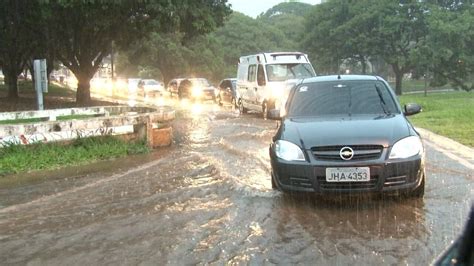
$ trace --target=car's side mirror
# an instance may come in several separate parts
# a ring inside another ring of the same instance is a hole
[[[421,112],[422,111],[422,107],[419,105],[415,103],[409,103],[404,106],[404,115],[407,116],[413,115]]]

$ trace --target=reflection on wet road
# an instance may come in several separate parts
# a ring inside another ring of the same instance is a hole
[[[276,121],[265,121],[252,114],[242,117],[226,108],[220,108],[211,103],[184,103],[174,124],[175,142],[173,147],[153,155],[116,162],[116,167],[96,173],[87,173],[77,170],[66,170],[60,175],[69,175],[68,180],[57,177],[52,180],[33,183],[26,181],[19,185],[0,188],[0,261],[4,264],[58,265],[97,264],[167,264],[176,265],[205,263],[218,264],[292,264],[345,265],[354,263],[358,265],[429,264],[461,231],[473,197],[474,177],[471,170],[463,167],[432,148],[427,147],[427,185],[424,199],[354,199],[334,202],[304,197],[290,197],[271,190],[268,146],[276,128]]]

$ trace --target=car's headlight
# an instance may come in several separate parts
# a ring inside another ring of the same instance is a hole
[[[193,87],[192,90],[192,96],[197,97],[201,96],[202,92],[202,89],[199,87]]]
[[[397,159],[408,158],[423,153],[423,147],[421,139],[417,136],[411,136],[400,140],[394,144],[391,150],[389,158],[392,159]]]
[[[277,140],[275,143],[275,152],[276,156],[284,160],[289,161],[305,161],[305,158],[302,150],[297,145],[287,141],[283,140]]]

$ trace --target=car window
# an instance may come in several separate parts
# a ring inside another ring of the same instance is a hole
[[[252,82],[256,80],[256,65],[251,65],[249,66],[248,75],[248,81]]]
[[[145,84],[150,85],[158,85],[159,83],[157,81],[153,80],[148,80],[148,82],[147,80]]]
[[[289,106],[288,116],[317,116],[340,115],[377,114],[382,114],[399,113],[397,106],[384,83],[377,81],[336,81],[334,82],[321,82],[306,84],[296,88],[293,97]]]
[[[294,64],[272,64],[266,65],[266,69],[268,81],[284,81],[290,79],[301,79],[305,78],[314,77],[315,74],[310,64],[304,63],[300,63]]]
[[[225,80],[221,82],[219,86],[220,89],[225,89],[226,85],[226,81]]]

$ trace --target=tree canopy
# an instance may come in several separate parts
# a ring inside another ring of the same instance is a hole
[[[117,73],[123,76],[155,77],[166,81],[179,76],[204,76],[214,81],[236,75],[237,60],[240,56],[261,52],[284,51],[301,51],[309,54],[318,74],[340,73],[348,69],[353,73],[374,74],[395,77],[397,95],[402,93],[401,80],[408,73],[418,76],[430,75],[439,83],[450,82],[453,87],[468,90],[473,89],[474,58],[473,54],[474,16],[474,6],[471,1],[453,0],[357,0],[330,0],[322,4],[313,6],[293,1],[278,4],[254,19],[238,12],[231,13],[226,0],[158,0],[141,1],[125,0],[117,1],[77,0],[7,0],[0,8],[0,64],[5,74],[11,97],[17,97],[16,79],[18,75],[33,58],[47,58],[49,63],[59,60],[73,72],[78,79],[77,102],[87,102],[90,98],[90,80],[101,65],[104,58],[113,52],[117,57]]]
[[[2,67],[12,79],[20,73],[14,73],[9,74],[11,69],[22,69],[25,65],[24,61],[35,56],[33,42],[24,38],[40,39],[33,33],[44,31],[36,23],[47,26],[48,40],[53,40],[56,45],[50,48],[55,50],[57,58],[74,73],[78,81],[78,85],[76,97],[76,102],[86,102],[90,100],[90,81],[102,63],[103,59],[110,54],[113,44],[122,49],[129,48],[131,44],[145,36],[150,32],[165,33],[182,33],[184,42],[202,34],[208,33],[222,24],[225,18],[230,12],[225,0],[177,0],[173,1],[163,0],[137,1],[130,0],[116,1],[105,1],[45,0],[23,1],[9,1],[0,7],[1,23],[0,48]],[[16,79],[11,81],[7,80],[8,84],[16,84]],[[15,60],[7,58],[16,56]]]

